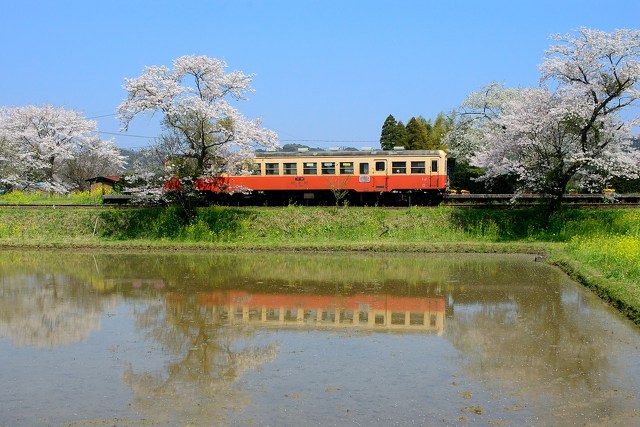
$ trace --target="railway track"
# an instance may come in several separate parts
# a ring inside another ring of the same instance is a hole
[[[502,209],[511,209],[541,206],[541,204],[517,204],[513,205],[504,203],[500,204],[492,203],[443,203],[439,206],[443,206],[457,208],[466,208]],[[640,203],[571,203],[562,205],[563,208],[594,208],[601,209],[624,208],[636,208],[640,207]]]
[[[149,208],[162,207],[159,205],[148,206],[138,205],[14,205],[0,205],[0,209],[31,210],[70,209],[88,209],[92,210],[123,209],[131,209],[143,207]],[[490,209],[500,210],[526,208],[541,206],[541,204],[516,204],[514,205],[506,203],[454,203],[444,202],[437,206],[419,206],[422,207],[430,207],[434,208],[439,206],[455,208]],[[640,203],[571,203],[562,205],[563,208],[591,208],[602,209],[625,208],[640,208]],[[420,207],[415,205],[407,206],[379,206],[390,209],[405,209],[411,207]],[[283,206],[252,206],[246,205],[241,207],[277,208]],[[335,207],[334,205],[326,205],[325,207],[330,208]],[[228,206],[232,208],[237,206]]]
[[[530,207],[539,205],[544,202],[543,196],[536,194],[525,194],[518,196],[515,203],[511,203],[514,196],[511,194],[448,194],[444,196],[442,206],[456,207],[460,208],[464,207],[485,208],[505,209],[517,207]],[[567,194],[563,197],[562,206],[566,208],[609,208],[640,207],[640,194]]]
[[[509,209],[540,206],[543,201],[542,196],[533,194],[519,196],[515,204],[510,203],[514,195],[509,194],[447,194],[443,199],[439,206],[463,208]],[[600,194],[586,194],[584,195],[566,195],[563,199],[563,208],[635,208],[640,207],[640,194],[633,194],[617,195],[613,197]],[[118,203],[109,202],[105,197],[105,204],[98,205],[92,204],[81,205],[73,204],[0,204],[0,208],[17,209],[93,209],[97,210],[106,209],[129,209],[139,207],[157,207],[161,205],[145,205],[122,203],[121,199]],[[407,208],[409,204],[405,205],[389,206],[391,208]]]

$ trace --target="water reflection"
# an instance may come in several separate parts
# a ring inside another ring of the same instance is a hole
[[[102,315],[125,299],[165,298],[168,309],[178,309],[194,296],[200,305],[209,309],[223,320],[261,321],[265,326],[277,318],[280,325],[316,327],[355,326],[379,329],[416,329],[442,333],[444,326],[443,270],[426,268],[413,262],[397,264],[397,260],[362,256],[356,260],[343,257],[327,256],[321,258],[258,254],[242,257],[231,255],[202,255],[180,256],[128,254],[74,254],[51,252],[28,253],[7,251],[0,258],[0,336],[9,337],[17,345],[53,346],[80,341],[99,328]]]
[[[299,378],[286,384],[303,392],[285,395],[303,396],[290,411],[320,422],[320,411],[336,411],[319,404],[327,399],[319,390],[354,390],[342,400],[345,405],[358,394],[357,412],[351,412],[360,422],[377,422],[367,417],[385,407],[387,420],[458,423],[461,409],[472,407],[466,396],[477,396],[483,410],[463,414],[466,421],[548,424],[590,420],[605,424],[635,419],[640,380],[640,366],[630,355],[640,344],[638,331],[602,308],[598,300],[574,285],[555,269],[514,257],[407,255],[178,254],[32,253],[6,251],[0,255],[0,336],[16,347],[55,348],[85,343],[98,336],[118,356],[120,374],[113,378],[132,393],[127,405],[96,412],[97,404],[84,404],[87,419],[138,416],[160,424],[232,424],[273,423],[283,416],[269,407],[284,395],[276,386],[282,366],[305,366]],[[298,348],[312,333],[323,334],[326,340],[349,339],[350,345],[332,342],[331,349],[341,355],[340,363],[326,367],[338,377],[330,387],[316,370],[325,362]],[[414,353],[406,353],[402,363],[375,367],[382,358],[379,345],[396,345],[390,352],[420,347],[420,362],[411,362]],[[382,400],[371,388],[372,374],[355,375],[361,363],[370,364],[377,374],[375,387],[383,386],[390,393]],[[421,398],[409,392],[437,382],[441,399],[435,407],[430,393]],[[19,407],[2,408],[19,397],[0,391],[0,413],[19,414]],[[0,415],[0,425],[20,425],[16,415],[7,419]],[[458,390],[451,384],[467,382],[470,390]],[[428,417],[422,412],[426,406],[438,408]],[[60,389],[60,398],[68,398],[74,391]],[[321,420],[339,424],[339,417]],[[396,402],[394,407],[386,407],[389,397]],[[87,351],[99,351],[88,343]],[[9,357],[7,366],[18,363]],[[121,336],[136,336],[128,341]]]
[[[97,298],[92,287],[87,287],[85,283],[72,276],[40,272],[32,272],[21,274],[13,269],[10,274],[0,272],[0,337],[8,337],[14,345],[21,346],[47,347],[51,348],[84,340],[88,338],[93,331],[99,329],[101,318],[104,312],[116,306],[119,300],[119,295],[103,295]]]
[[[230,291],[204,293],[199,296],[199,304],[212,308],[220,317],[232,324],[243,323],[262,327],[275,326],[279,327],[352,328],[362,328],[380,331],[429,331],[441,334],[444,328],[444,315],[445,311],[444,298],[397,297],[392,295],[362,294],[345,296],[323,295],[273,294],[251,293],[244,291]]]
[[[134,397],[131,405],[133,409],[158,422],[174,423],[181,420],[216,420],[221,424],[226,424],[226,411],[237,410],[247,405],[249,399],[245,391],[235,383],[246,373],[277,357],[277,344],[253,345],[250,340],[254,332],[246,328],[226,328],[216,307],[199,305],[199,294],[187,294],[166,293],[163,299],[149,301],[135,311],[136,325],[154,345],[159,345],[169,358],[163,369],[151,371],[144,364],[138,369],[134,367],[135,361],[127,365],[123,377],[125,383],[131,387]]]

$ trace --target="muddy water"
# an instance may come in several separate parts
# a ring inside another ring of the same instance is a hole
[[[640,425],[640,330],[554,268],[533,261],[533,256],[293,254],[120,254],[51,252],[31,253],[6,251],[0,254],[0,426],[24,426],[399,425]]]

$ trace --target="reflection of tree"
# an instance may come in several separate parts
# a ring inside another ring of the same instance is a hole
[[[496,389],[517,396],[534,407],[555,408],[571,417],[589,412],[589,416],[595,416],[602,407],[611,404],[599,394],[609,388],[608,379],[601,373],[610,371],[609,360],[613,346],[605,340],[592,337],[606,337],[601,325],[584,321],[586,315],[562,300],[572,293],[562,286],[563,276],[552,269],[535,266],[532,262],[528,270],[507,268],[490,272],[485,264],[483,282],[453,292],[455,316],[448,321],[446,337],[465,355],[465,372],[490,384]],[[585,401],[594,400],[588,407],[562,407],[568,402],[577,402],[578,396]],[[478,274],[471,269],[463,274],[472,276]],[[519,277],[511,276],[508,271],[515,272]],[[550,417],[548,412],[539,416]],[[573,411],[582,411],[569,415]]]
[[[381,285],[387,282],[400,280],[408,284],[423,286],[425,282],[433,282],[442,278],[448,264],[454,262],[446,257],[436,255],[386,254],[325,254],[297,255],[293,257],[289,254],[277,252],[253,252],[248,254],[218,253],[164,254],[154,254],[150,256],[143,254],[104,254],[95,256],[99,265],[109,265],[109,278],[131,277],[131,271],[135,271],[142,277],[161,278],[172,287],[181,286],[185,276],[189,278],[190,287],[237,286],[246,282],[253,284],[257,280],[263,281],[267,287],[272,282],[287,283],[292,286],[305,282],[311,282],[327,287],[339,283],[377,283]]]
[[[412,289],[425,295],[430,294],[433,289],[425,289],[432,285],[446,283],[449,270],[460,263],[460,256],[429,254],[366,254],[358,253],[340,254],[290,254],[278,252],[225,253],[213,252],[181,253],[153,252],[149,253],[72,253],[57,251],[46,251],[0,254],[0,277],[12,274],[13,265],[17,262],[44,274],[63,274],[94,282],[97,291],[120,292],[127,297],[132,295],[131,280],[152,281],[163,281],[169,289],[182,289],[185,279],[189,279],[189,288],[203,289],[237,287],[247,284],[251,286],[261,280],[261,291],[280,291],[284,287],[296,287],[307,283],[322,293],[333,292],[336,285],[352,285],[355,291],[377,291],[397,295]]]
[[[248,339],[252,334],[251,329],[223,326],[218,307],[202,307],[198,305],[196,295],[168,294],[166,303],[150,303],[136,314],[138,327],[146,332],[147,337],[161,345],[165,351],[174,356],[161,372],[137,372],[131,365],[125,370],[124,379],[134,392],[133,407],[157,420],[168,422],[180,420],[205,425],[218,424],[224,419],[226,411],[237,409],[247,405],[248,399],[240,386],[239,381],[245,373],[257,369],[263,364],[275,358],[278,350],[274,345],[250,346]]]
[[[11,276],[0,276],[0,337],[7,337],[17,346],[54,347],[84,340],[93,331],[100,327],[100,321],[105,309],[116,306],[118,300],[117,296],[105,297],[94,294],[90,284],[65,275],[23,273],[20,265],[15,265]]]
[[[104,309],[124,300],[132,306],[137,328],[147,335],[144,350],[157,349],[159,357],[169,357],[165,365],[159,367],[151,360],[132,359],[123,376],[133,393],[132,407],[158,423],[207,425],[224,424],[225,413],[250,403],[242,382],[244,375],[276,357],[276,347],[252,345],[252,331],[241,324],[229,325],[224,311],[202,295],[221,294],[235,288],[247,293],[348,296],[370,294],[418,298],[436,296],[447,301],[447,326],[444,335],[463,356],[465,373],[507,394],[511,393],[538,408],[554,407],[574,416],[577,410],[603,414],[617,408],[603,393],[610,387],[607,381],[615,366],[616,343],[599,323],[586,322],[588,308],[579,293],[566,289],[559,274],[548,267],[514,257],[417,254],[348,254],[304,255],[256,253],[244,254],[196,253],[104,254],[53,252],[28,253],[0,252],[0,334],[20,344],[51,346],[83,339],[97,326]],[[562,400],[576,405],[587,401],[588,407],[560,407]],[[580,399],[567,393],[580,394]]]

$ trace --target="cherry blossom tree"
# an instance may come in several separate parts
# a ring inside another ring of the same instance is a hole
[[[261,120],[250,120],[241,115],[229,102],[246,100],[246,94],[254,90],[249,86],[253,76],[237,71],[226,73],[227,64],[223,61],[205,56],[182,56],[173,61],[173,71],[165,66],[147,66],[139,78],[126,79],[124,88],[129,95],[118,107],[119,117],[125,131],[136,116],[147,113],[160,113],[167,133],[163,146],[167,146],[166,139],[171,139],[171,151],[167,152],[166,164],[172,168],[169,172],[180,177],[217,176],[221,173],[227,172],[243,160],[248,160],[256,147],[272,148],[279,144],[275,132],[260,127]]]
[[[583,28],[575,35],[557,35],[552,37],[556,43],[547,50],[541,68],[541,88],[490,91],[484,92],[484,99],[491,108],[481,109],[483,93],[472,94],[466,105],[475,105],[476,119],[462,121],[448,140],[458,143],[458,152],[468,155],[472,164],[486,169],[485,180],[508,174],[516,177],[520,191],[536,191],[546,196],[552,209],[559,207],[561,199],[571,183],[583,188],[602,187],[614,176],[638,177],[640,154],[632,146],[632,127],[638,124],[638,117],[624,119],[622,113],[638,103],[640,84],[640,31],[618,30],[610,33]]]
[[[0,152],[0,184],[9,189],[27,189],[37,185],[42,190],[63,193],[78,186],[65,173],[70,161],[80,164],[86,161],[88,155],[102,158],[102,167],[86,169],[93,174],[102,174],[113,173],[122,168],[124,161],[112,140],[101,140],[97,135],[97,122],[85,118],[78,112],[48,105],[40,106],[32,106],[5,108],[0,109],[0,138],[2,145]],[[92,177],[84,175],[84,179]]]
[[[504,104],[501,114],[492,122],[493,126],[486,136],[486,144],[476,151],[471,163],[486,169],[485,179],[492,179],[506,175],[514,175],[517,179],[520,190],[537,192],[546,196],[552,209],[557,208],[570,182],[584,189],[601,188],[610,179],[615,176],[635,177],[640,163],[640,153],[631,146],[631,139],[628,128],[613,114],[601,115],[584,139],[585,118],[593,114],[593,106],[580,95],[567,93],[556,93],[544,88],[522,89],[518,97]]]
[[[1,133],[0,134],[0,191],[4,191],[12,187],[12,183],[17,179],[16,172],[17,150],[13,141]]]
[[[470,94],[465,100],[457,111],[452,114],[455,125],[444,136],[443,141],[448,148],[451,155],[460,159],[468,160],[477,151],[486,144],[485,136],[499,125],[494,121],[500,116],[503,106],[509,101],[518,96],[520,89],[505,87],[502,83],[492,82],[479,90]]]

